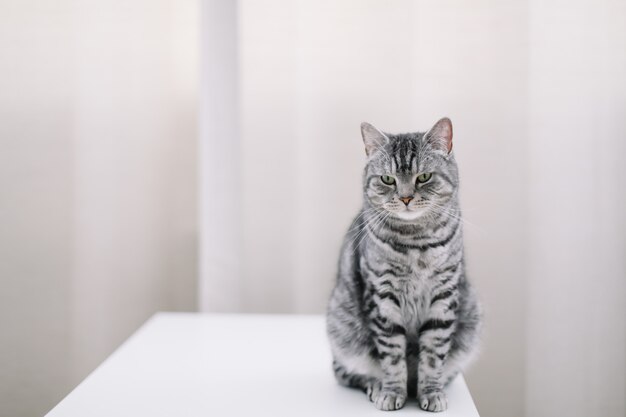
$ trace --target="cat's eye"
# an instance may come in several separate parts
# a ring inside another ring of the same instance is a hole
[[[417,181],[419,183],[425,183],[429,181],[432,177],[432,173],[423,173],[419,175],[418,174]]]
[[[381,180],[384,184],[389,185],[393,185],[395,182],[395,178],[391,176],[387,175],[383,175],[382,177],[381,175]]]

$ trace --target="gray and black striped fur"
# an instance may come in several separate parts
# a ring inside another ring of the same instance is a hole
[[[368,158],[363,177],[363,206],[347,234],[341,251],[336,285],[331,296],[327,313],[327,330],[332,350],[335,376],[341,384],[362,389],[378,409],[395,410],[403,407],[408,395],[417,395],[419,405],[423,410],[440,411],[447,409],[447,400],[443,389],[457,374],[475,353],[481,321],[479,304],[465,273],[461,219],[458,198],[458,170],[452,151],[452,126],[449,119],[443,118],[428,133],[385,134],[366,122],[361,125],[362,133]],[[418,175],[432,173],[428,182],[417,182]],[[394,177],[395,183],[387,186],[381,176]]]

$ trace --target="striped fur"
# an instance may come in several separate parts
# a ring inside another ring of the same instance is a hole
[[[333,354],[333,369],[340,384],[362,389],[378,409],[393,410],[403,407],[408,395],[416,395],[423,410],[440,411],[447,409],[447,402],[443,389],[468,361],[476,349],[481,319],[480,308],[473,290],[466,278],[463,251],[462,225],[458,200],[458,169],[452,153],[452,127],[449,119],[441,119],[428,133],[386,134],[367,124],[363,124],[362,131],[368,157],[363,178],[363,207],[353,222],[342,247],[336,284],[331,296],[327,313],[327,330]],[[418,174],[432,173],[430,180],[422,184],[417,181]],[[393,177],[396,184],[386,185],[381,176]]]

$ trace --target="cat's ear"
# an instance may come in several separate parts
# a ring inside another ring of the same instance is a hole
[[[425,142],[430,144],[434,149],[444,151],[447,155],[451,152],[453,144],[453,130],[451,120],[445,116],[437,122],[424,136]]]
[[[361,131],[365,148],[366,155],[369,157],[378,149],[383,147],[389,143],[389,138],[381,131],[372,125],[364,121],[361,125]]]

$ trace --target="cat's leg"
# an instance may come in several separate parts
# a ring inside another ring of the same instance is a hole
[[[449,355],[452,344],[452,338],[456,328],[457,322],[456,314],[453,309],[448,308],[447,298],[446,300],[436,300],[431,306],[431,314],[429,319],[424,322],[420,329],[419,336],[419,347],[417,371],[418,401],[421,408],[425,410],[437,412],[447,410],[447,399],[443,390],[448,378],[446,365],[449,360]]]
[[[389,294],[379,301],[379,306],[371,318],[371,325],[374,335],[374,342],[382,373],[380,391],[372,395],[372,400],[378,409],[385,410],[397,410],[404,406],[407,396],[407,372],[406,349],[406,331],[402,324],[399,303],[396,297]]]
[[[481,328],[481,309],[473,293],[464,289],[461,293],[461,298],[463,301],[457,314],[458,317],[454,334],[452,335],[451,348],[445,362],[442,377],[445,385],[451,382],[460,372],[464,370],[477,355],[479,348],[479,339]]]
[[[447,399],[443,389],[449,376],[444,374],[445,367],[450,347],[450,337],[445,332],[455,325],[448,320],[442,320],[432,319],[427,322],[428,327],[427,331],[420,335],[420,348],[418,360],[417,379],[417,386],[419,404],[422,409],[430,411],[443,411],[447,409]]]

